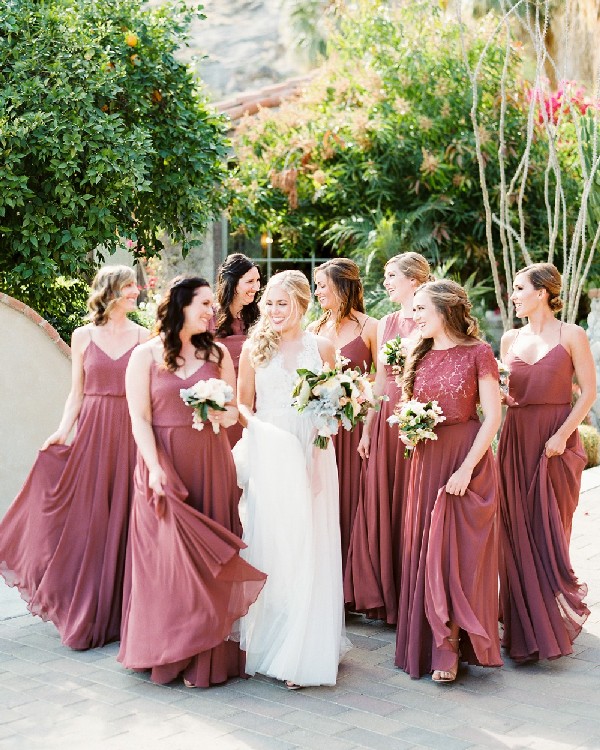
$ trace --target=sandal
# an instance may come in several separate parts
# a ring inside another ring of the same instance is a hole
[[[188,680],[184,678],[183,681],[183,683],[186,688],[193,689],[198,687]]]
[[[294,683],[290,681],[285,681],[285,687],[289,690],[298,690],[303,688],[304,686]]]
[[[434,670],[432,676],[432,681],[438,683],[450,683],[455,681],[457,675],[459,664],[459,652],[458,648],[459,638],[448,638],[448,643],[457,643],[456,658],[456,662],[454,666],[451,670]]]

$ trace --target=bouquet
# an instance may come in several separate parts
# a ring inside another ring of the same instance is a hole
[[[193,411],[192,427],[200,432],[204,427],[204,422],[209,419],[208,410],[226,411],[225,404],[233,399],[233,388],[221,379],[211,378],[207,380],[200,380],[190,388],[180,389],[180,395],[185,404],[192,407]],[[220,425],[212,421],[212,427],[215,434],[219,433]]]
[[[338,356],[334,368],[314,372],[307,369],[297,369],[298,377],[292,392],[292,405],[300,412],[307,412],[314,417],[318,431],[313,445],[323,449],[327,447],[330,437],[338,433],[340,422],[344,429],[351,430],[359,422],[364,421],[370,408],[378,408],[382,398],[374,395],[371,383],[366,375],[358,369],[342,369],[348,360]]]
[[[406,346],[403,340],[400,336],[396,337],[387,341],[381,348],[379,354],[379,359],[383,364],[391,366],[398,386],[402,386],[402,376],[404,367],[408,354]]]
[[[399,402],[396,406],[393,414],[387,420],[390,425],[398,424],[399,432],[399,438],[405,443],[404,458],[410,457],[410,451],[422,440],[437,440],[437,436],[433,430],[436,426],[446,419],[439,404],[435,400],[424,403],[414,400]]]
[[[500,389],[504,394],[508,394],[508,385],[510,370],[508,366],[501,361],[497,359],[497,362],[499,374],[499,381]]]

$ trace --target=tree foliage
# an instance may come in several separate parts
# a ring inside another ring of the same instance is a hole
[[[478,139],[485,163],[492,201],[500,181],[497,132],[500,80],[505,84],[504,143],[505,167],[515,168],[520,145],[526,137],[528,99],[520,76],[521,52],[517,44],[507,62],[503,42],[489,39],[494,19],[485,19],[468,29],[442,12],[437,3],[421,0],[395,7],[377,0],[362,0],[343,12],[329,41],[329,60],[301,95],[275,113],[265,112],[241,125],[235,139],[240,165],[232,180],[235,196],[231,209],[233,224],[239,232],[270,232],[288,255],[303,255],[319,251],[327,242],[339,253],[356,253],[381,265],[385,258],[379,248],[422,251],[436,266],[454,257],[454,269],[466,281],[475,271],[480,279],[489,279],[486,230],[475,138],[471,121],[472,89],[462,50],[463,42],[471,65],[483,59],[478,78]],[[545,161],[542,143],[531,143],[529,179],[524,196],[525,231],[532,254],[541,258],[548,244],[544,197]],[[377,243],[373,233],[395,227],[396,240]],[[563,174],[563,187],[568,194],[576,191],[576,175]]]
[[[182,4],[169,4],[149,10],[136,0],[4,0],[0,23],[0,284],[12,294],[42,309],[57,276],[73,277],[92,272],[94,248],[105,256],[128,239],[134,243],[134,252],[161,253],[160,231],[164,231],[187,251],[223,201],[222,183],[225,146],[223,121],[209,110],[206,101],[189,68],[177,60],[174,53],[185,41],[189,24],[196,13]]]

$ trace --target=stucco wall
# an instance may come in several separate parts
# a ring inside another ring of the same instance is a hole
[[[53,328],[31,309],[7,296],[0,294],[0,518],[4,513],[25,480],[41,444],[57,428],[70,386],[70,363],[68,346],[62,342]]]

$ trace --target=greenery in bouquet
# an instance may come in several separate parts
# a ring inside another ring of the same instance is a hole
[[[393,414],[387,420],[390,425],[397,425],[399,432],[399,437],[405,445],[404,458],[410,457],[411,452],[421,440],[437,440],[437,436],[434,430],[435,426],[446,420],[439,403],[434,400],[423,403],[416,400],[410,400],[405,402],[399,402],[396,406]]]
[[[226,404],[232,400],[234,395],[232,387],[222,380],[215,378],[200,380],[188,389],[180,389],[180,395],[185,404],[193,408],[193,428],[200,431],[204,428],[204,424],[207,420],[211,422],[214,434],[219,434],[220,425],[210,420],[209,410],[220,411],[226,411]]]
[[[400,386],[402,385],[402,377],[405,364],[408,355],[408,351],[406,345],[400,335],[387,341],[381,348],[379,355],[380,361],[385,365],[391,366],[393,372],[395,376],[396,383]]]

